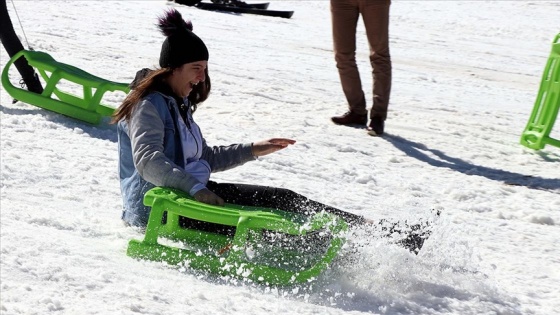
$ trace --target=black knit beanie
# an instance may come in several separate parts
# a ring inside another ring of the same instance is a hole
[[[208,49],[204,43],[197,35],[192,32],[193,27],[191,22],[186,22],[175,8],[165,13],[164,17],[160,17],[158,25],[162,33],[167,37],[162,45],[159,62],[161,68],[175,68],[187,63],[199,61],[207,61],[209,57]]]

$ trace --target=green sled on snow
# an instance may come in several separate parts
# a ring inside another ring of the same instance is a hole
[[[342,235],[348,228],[347,223],[335,215],[323,212],[310,216],[273,209],[251,207],[228,204],[223,207],[210,205],[198,202],[184,192],[172,188],[156,187],[145,193],[144,204],[152,208],[143,241],[131,240],[128,246],[127,255],[135,258],[166,262],[170,265],[184,266],[217,275],[235,277],[269,285],[288,285],[307,282],[317,278],[329,265],[337,255],[345,241]],[[236,229],[232,236],[182,227],[179,223],[179,216],[201,221],[219,224]]]
[[[121,91],[127,94],[130,90],[128,84],[113,82],[93,75],[73,66],[58,62],[46,52],[23,50],[13,56],[6,65],[2,73],[1,82],[8,94],[17,100],[93,124],[98,124],[103,116],[111,116],[116,109],[100,103],[104,95],[107,91]],[[14,86],[9,80],[8,72],[13,63],[21,57],[25,57],[30,65],[36,69],[45,81],[46,85],[42,94],[33,93],[25,89]],[[75,84],[81,85],[83,89],[83,97],[73,95],[60,90],[57,86],[63,79]]]

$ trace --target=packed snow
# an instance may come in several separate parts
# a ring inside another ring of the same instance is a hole
[[[210,145],[223,145],[279,137],[297,139],[296,145],[230,171],[213,174],[213,180],[278,186],[291,189],[316,200],[372,219],[417,222],[438,210],[442,213],[422,251],[417,256],[385,239],[367,239],[356,234],[352,242],[366,244],[358,251],[344,252],[322,276],[309,284],[284,287],[269,286],[128,257],[125,253],[129,239],[142,239],[143,232],[123,225],[120,219],[122,205],[117,170],[118,161],[116,127],[106,119],[97,127],[21,102],[16,102],[1,88],[1,261],[0,314],[542,314],[556,314],[560,307],[560,148],[548,146],[538,152],[521,146],[518,141],[531,112],[554,37],[560,32],[560,1],[392,1],[390,34],[393,65],[393,89],[385,137],[369,137],[365,130],[333,125],[329,118],[347,110],[333,57],[329,1],[272,1],[269,10],[294,10],[292,19],[205,11],[164,1],[8,1],[8,7],[15,29],[25,46],[51,54],[57,60],[117,82],[130,82],[138,69],[156,66],[163,37],[155,26],[157,16],[173,6],[194,23],[194,30],[206,43],[210,52],[211,96],[194,115]],[[371,100],[371,75],[365,31],[359,21],[357,56],[367,98]],[[104,101],[116,108],[125,95],[111,92]],[[15,84],[21,79],[15,68],[10,70],[10,80]],[[0,62],[2,70],[10,58],[2,48]],[[70,91],[80,92],[80,86],[68,86]],[[551,134],[560,139],[558,125]]]

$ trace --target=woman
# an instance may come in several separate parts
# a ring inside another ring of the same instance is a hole
[[[159,19],[159,28],[166,37],[160,53],[160,69],[151,71],[142,70],[133,83],[134,89],[126,98],[113,117],[113,122],[118,122],[119,164],[119,173],[124,204],[122,219],[129,225],[144,227],[148,220],[150,208],[143,205],[142,201],[145,193],[154,186],[172,187],[187,192],[198,201],[215,205],[222,205],[226,202],[243,205],[267,207],[290,211],[313,213],[324,210],[339,215],[351,223],[363,222],[364,218],[318,203],[287,189],[250,185],[209,182],[210,173],[229,169],[282,149],[296,142],[290,139],[277,138],[250,143],[211,147],[206,144],[199,127],[194,121],[192,116],[198,105],[207,99],[211,86],[207,69],[209,54],[204,42],[192,32],[192,24],[185,22],[178,11],[172,10]],[[196,222],[194,225],[219,230],[216,226]],[[193,225],[192,221],[182,220],[184,225]]]

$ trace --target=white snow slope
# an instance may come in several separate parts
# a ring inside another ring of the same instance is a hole
[[[20,27],[11,0],[7,4],[17,33],[36,50],[45,51],[58,60],[110,80],[129,83],[138,69],[156,66],[163,37],[155,27],[156,17],[173,6],[194,23],[194,28],[210,49],[209,69],[213,84],[211,97],[200,107],[195,117],[211,146],[287,136],[298,141],[294,146],[228,172],[216,173],[214,180],[270,185],[291,189],[317,200],[372,219],[419,220],[434,208],[443,211],[434,233],[418,256],[384,240],[353,240],[367,243],[351,260],[339,259],[321,278],[305,286],[269,287],[130,258],[126,255],[127,241],[143,235],[120,222],[121,200],[117,171],[118,162],[116,128],[106,120],[96,127],[22,102],[14,103],[3,88],[1,92],[1,314],[498,314],[559,314],[560,302],[560,148],[548,146],[537,152],[521,146],[518,141],[532,110],[553,38],[560,32],[560,1],[393,1],[391,16],[391,46],[394,74],[389,118],[386,123],[386,137],[369,137],[364,130],[333,125],[329,118],[346,110],[332,51],[329,1],[273,1],[269,9],[296,11],[291,19],[211,12],[161,1],[14,1],[25,35]],[[360,20],[358,61],[367,97],[371,101],[371,73],[364,30]],[[124,95],[113,93],[105,101],[116,107]],[[9,58],[2,48],[0,64],[3,69]],[[21,78],[15,69],[9,71],[13,83]],[[552,134],[559,139],[558,126]]]

